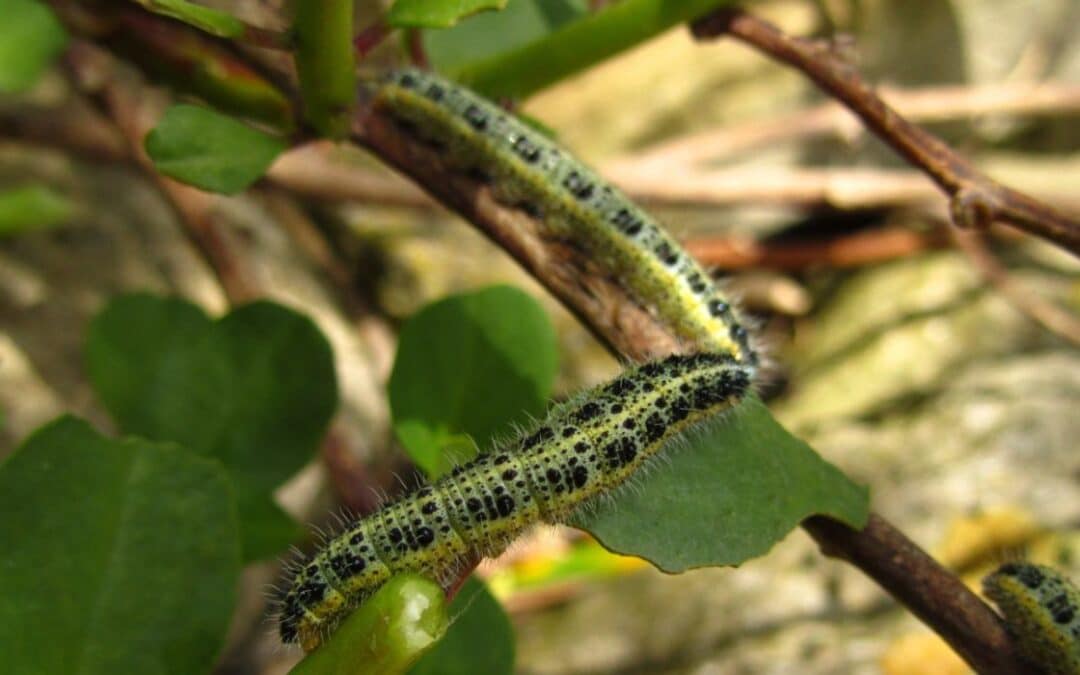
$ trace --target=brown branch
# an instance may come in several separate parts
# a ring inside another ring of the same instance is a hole
[[[845,560],[865,573],[943,638],[981,675],[1034,675],[1042,671],[1019,656],[1002,622],[995,613],[961,582],[903,534],[878,515],[872,513],[866,527],[858,532],[839,522],[822,516],[813,516],[803,522],[803,527],[825,555]]]
[[[506,250],[583,321],[613,352],[636,360],[674,352],[680,346],[660,320],[635,301],[618,282],[597,269],[587,254],[545,229],[543,223],[496,201],[489,186],[445,164],[445,154],[411,137],[384,110],[362,106],[353,126],[353,139],[405,173],[450,208],[458,212]],[[951,574],[879,517],[874,515],[867,530],[860,532],[824,518],[811,518],[805,526],[829,555],[840,555],[865,572],[941,634],[984,675],[1003,675],[1035,672],[1021,663],[995,613]]]
[[[810,241],[771,243],[749,239],[706,237],[690,239],[684,242],[685,248],[704,265],[730,270],[753,268],[770,268],[796,271],[814,267],[843,268],[863,266],[908,256],[921,251],[949,246],[950,239],[941,231],[919,232],[903,227],[891,226],[863,232]]]
[[[934,135],[910,123],[882,101],[851,66],[836,56],[828,46],[819,42],[785,35],[772,24],[739,10],[723,9],[695,22],[692,28],[696,38],[707,39],[728,35],[743,41],[773,58],[798,68],[825,91],[852,110],[866,126],[908,161],[923,170],[952,199],[954,220],[959,227],[984,227],[995,221],[1005,222],[1056,243],[1076,255],[1080,255],[1080,222],[1022,193],[1000,184],[981,173]]]
[[[845,210],[902,206],[929,208],[939,199],[939,193],[924,175],[916,171],[886,170],[870,168],[789,169],[771,168],[755,168],[716,170],[684,170],[680,167],[660,167],[652,165],[605,171],[605,175],[635,198],[655,204],[725,205],[755,203],[793,205],[809,207],[828,206]]]

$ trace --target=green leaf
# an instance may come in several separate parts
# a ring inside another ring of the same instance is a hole
[[[415,462],[432,477],[452,466],[451,460],[469,460],[476,452],[461,441],[461,434],[469,434],[482,449],[491,446],[495,436],[509,434],[513,424],[526,424],[530,417],[542,417],[558,365],[556,338],[549,319],[537,302],[525,293],[510,286],[497,286],[470,293],[454,296],[427,306],[404,325],[388,390],[396,434]],[[455,448],[457,457],[446,457],[446,448]]]
[[[272,162],[287,146],[285,141],[247,126],[233,118],[202,107],[183,104],[170,107],[158,124],[146,137],[144,145],[157,170],[168,176],[205,190],[229,194],[242,191],[263,175]]]
[[[502,10],[506,5],[508,0],[397,0],[387,15],[387,22],[390,26],[398,28],[446,28],[454,25],[464,18],[486,10]]]
[[[43,185],[29,185],[0,192],[0,237],[15,235],[52,226],[67,221],[74,211],[73,205],[66,197]]]
[[[329,639],[290,671],[290,675],[400,675],[446,632],[449,623],[442,589],[435,583],[415,574],[402,574],[394,577],[343,622]]]
[[[137,294],[115,298],[92,322],[87,344],[88,373],[95,388],[122,430],[155,439],[176,441],[195,452],[219,459],[229,472],[237,491],[246,560],[259,559],[279,552],[299,534],[299,528],[274,504],[271,493],[309,460],[336,406],[336,381],[330,347],[312,321],[276,304],[260,302],[241,307],[215,323],[196,307],[181,300]]]
[[[470,64],[499,56],[540,40],[567,23],[586,15],[588,7],[579,0],[509,0],[502,11],[474,16],[448,30],[425,31],[423,38],[426,54],[440,71],[454,73]]]
[[[0,81],[0,93],[15,93],[27,90],[35,84],[43,72],[66,45],[67,34],[51,10],[37,0],[0,0]]]
[[[137,439],[111,440],[98,435],[87,423],[68,416],[35,432],[0,468],[0,612],[0,646],[4,672],[47,674],[139,673],[146,675],[209,672],[223,643],[233,608],[240,570],[238,532],[234,502],[227,477],[220,465],[174,446]]]
[[[446,634],[436,646],[425,654],[409,672],[410,675],[474,675],[480,673],[487,675],[508,675],[514,672],[514,632],[506,613],[484,584],[474,578],[469,578],[461,588],[450,607],[453,622]]]
[[[574,517],[571,524],[589,531],[611,551],[643,557],[665,572],[677,573],[695,567],[739,564],[765,553],[805,518],[814,514],[829,515],[857,528],[864,526],[868,513],[868,493],[778,424],[757,397],[750,397],[689,443],[669,451],[670,460],[619,493],[614,500],[600,502],[594,512]]]
[[[315,129],[325,136],[332,138],[344,137],[350,125],[350,114],[356,99],[356,67],[353,43],[353,0],[305,0],[293,4],[295,14],[293,28],[297,46],[295,56],[304,106],[307,119]]]
[[[526,41],[506,46],[501,36],[491,38],[489,42],[499,41],[499,49],[476,48],[469,50],[460,47],[452,60],[432,42],[428,43],[433,63],[442,71],[454,79],[493,98],[521,98],[655,36],[668,29],[704,15],[724,5],[732,4],[732,0],[620,0],[605,5],[603,9],[568,22],[551,22],[554,29]],[[465,31],[471,23],[509,14],[514,7],[513,2],[499,15],[482,15],[468,20],[447,31]],[[541,7],[548,5],[536,0]]]
[[[234,38],[244,35],[244,25],[241,21],[230,14],[182,0],[135,0],[152,12],[173,18],[188,24],[212,35],[227,38]]]

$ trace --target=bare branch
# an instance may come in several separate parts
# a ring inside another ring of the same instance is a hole
[[[825,555],[844,560],[859,568],[943,638],[981,675],[1034,675],[1042,671],[1020,657],[1001,619],[956,577],[880,516],[873,513],[865,528],[857,532],[840,522],[816,515],[803,522],[803,527]]]
[[[849,109],[834,101],[775,117],[687,135],[663,142],[637,152],[610,167],[623,170],[652,163],[668,166],[679,165],[685,166],[735,155],[753,149],[796,139],[829,134],[846,139],[865,132],[865,127]],[[982,85],[945,86],[914,89],[882,88],[877,94],[909,121],[941,121],[975,116],[1008,114],[1013,115],[1068,114],[1080,111],[1080,85],[1069,83],[993,83]]]
[[[764,267],[791,270],[802,270],[812,267],[844,268],[868,265],[910,255],[920,251],[948,246],[951,240],[941,231],[918,232],[905,227],[891,226],[824,239],[771,244],[750,239],[707,237],[689,239],[683,242],[687,250],[703,264],[729,270]]]
[[[953,201],[954,220],[958,226],[983,228],[995,221],[1005,222],[1056,243],[1076,255],[1080,255],[1080,222],[1024,194],[1000,184],[984,175],[935,136],[909,122],[882,101],[852,67],[841,59],[826,44],[786,35],[773,25],[740,10],[723,9],[695,22],[692,31],[700,40],[730,35],[781,61],[799,69],[825,91],[852,110],[866,126],[908,161],[923,170]]]

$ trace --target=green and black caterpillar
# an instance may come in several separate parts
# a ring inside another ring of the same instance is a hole
[[[1040,665],[1048,675],[1080,675],[1080,592],[1067,577],[1050,567],[1023,562],[1005,563],[983,581],[984,592],[1000,609],[1023,654],[1031,661]]]
[[[622,376],[554,408],[545,419],[517,439],[480,456],[432,484],[403,497],[347,527],[307,561],[297,566],[280,604],[280,635],[285,642],[298,642],[308,651],[318,646],[340,621],[397,572],[420,572],[447,586],[455,580],[465,559],[497,555],[527,528],[538,522],[563,523],[572,512],[610,494],[681,436],[736,405],[752,388],[758,361],[737,310],[705,272],[654,219],[550,140],[480,96],[432,74],[403,68],[365,86],[370,105],[386,110],[410,134],[445,153],[449,165],[489,181],[500,201],[543,221],[547,228],[583,249],[699,353],[672,356],[629,369]]]
[[[553,409],[540,425],[518,440],[477,457],[436,482],[398,500],[347,527],[311,559],[298,568],[281,605],[280,633],[284,642],[298,642],[309,651],[345,616],[397,572],[417,571],[448,587],[457,577],[462,562],[475,555],[494,556],[536,522],[560,523],[578,508],[616,489],[680,435],[736,404],[750,387],[753,370],[725,354],[700,353],[673,356],[633,368],[618,378]]]
[[[672,327],[681,339],[701,350],[729,353],[741,362],[756,363],[748,332],[735,307],[702,268],[651,216],[631,202],[625,195],[541,133],[479,95],[431,73],[409,68],[387,73],[369,93],[370,105],[386,111],[416,137],[439,148],[456,168],[489,181],[497,198],[509,206],[519,208],[545,223],[548,229],[583,249]]]

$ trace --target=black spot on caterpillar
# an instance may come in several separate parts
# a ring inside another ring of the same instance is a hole
[[[549,230],[587,250],[592,258],[612,272],[639,300],[658,314],[686,343],[702,351],[715,351],[732,354],[738,361],[753,365],[757,360],[737,311],[705,272],[651,216],[632,203],[626,196],[543,135],[485,99],[434,74],[414,69],[394,70],[366,88],[372,106],[387,111],[407,133],[440,150],[452,166],[469,176],[483,176],[498,200],[545,222]]]
[[[577,398],[554,408],[538,425],[511,442],[482,455],[435,482],[350,525],[310,559],[295,568],[289,588],[280,601],[280,635],[285,642],[298,642],[308,651],[316,647],[342,619],[396,573],[408,570],[430,576],[445,587],[455,581],[461,561],[475,555],[496,556],[527,527],[537,522],[563,523],[571,513],[617,488],[676,438],[734,405],[749,389],[754,370],[728,354],[701,353],[672,356],[631,369],[610,383],[593,388]]]
[[[1080,671],[1080,592],[1067,577],[1050,567],[1023,562],[1005,563],[983,581],[984,592],[1000,609],[1024,656],[1044,669],[1050,675],[1077,675]]]

